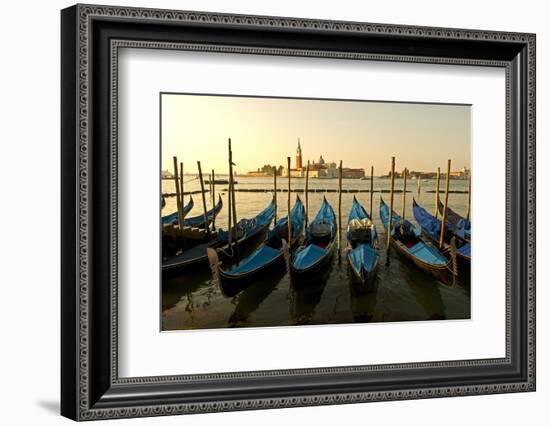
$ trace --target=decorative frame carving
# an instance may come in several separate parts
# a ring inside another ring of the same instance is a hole
[[[63,179],[62,190],[63,220],[62,248],[62,414],[80,420],[315,405],[528,391],[535,389],[535,36],[531,34],[256,16],[82,5],[77,5],[62,12],[62,149]],[[494,359],[270,371],[119,379],[117,364],[117,121],[118,49],[122,47],[210,51],[247,54],[310,56],[327,58],[503,67],[506,71],[506,194],[507,198],[506,297],[506,358]],[[299,38],[301,34],[348,35],[353,42],[357,37],[377,41],[369,51],[356,51],[351,44],[349,49],[328,50],[316,48],[270,46],[266,47],[177,40],[170,33],[160,34],[158,41],[139,39],[123,28],[127,23],[139,23],[145,32],[157,33],[163,28],[222,28],[230,32],[267,31]],[[361,378],[392,371],[396,378],[412,370],[429,372],[435,385],[420,387],[387,384],[379,390],[372,381],[358,385]],[[449,384],[445,374],[452,369],[484,368],[506,368],[508,380],[480,380],[467,385]],[[269,397],[245,397],[249,391],[244,385],[241,393],[224,397],[211,392],[227,380],[250,381],[252,389],[273,387]],[[385,41],[420,44],[418,55],[384,51]],[[288,384],[285,389],[276,378],[318,381],[315,392],[299,391]],[[426,54],[439,43],[446,43],[458,53],[465,52],[463,46],[479,49],[464,55],[441,56]],[[94,167],[108,154],[108,182],[98,181]],[[94,252],[98,239],[109,253],[109,261],[98,266]],[[196,396],[182,393],[179,398],[168,398],[165,389],[196,387]],[[340,378],[349,376],[349,385],[335,392],[329,383],[335,374]],[[108,227],[109,237],[96,238],[94,222]],[[108,200],[99,200],[94,190],[98,186],[109,188]],[[95,270],[110,278],[105,287],[94,280]],[[96,131],[100,114],[109,121],[107,130]],[[109,309],[98,310],[97,302],[109,305]],[[96,219],[98,211],[106,213],[105,219]],[[109,33],[107,47],[101,31]],[[98,100],[108,99],[108,108]],[[520,263],[511,260],[519,255]],[[518,223],[520,230],[511,231]],[[512,209],[519,202],[518,212]]]

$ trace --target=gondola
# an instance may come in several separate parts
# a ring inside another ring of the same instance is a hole
[[[413,197],[413,214],[423,233],[429,240],[435,244],[439,243],[441,228],[441,220],[435,217],[429,213],[416,202]],[[471,260],[470,251],[470,242],[459,236],[454,234],[452,225],[446,222],[445,229],[446,238],[445,241],[445,247],[448,253],[450,249],[449,247],[450,237],[454,235],[456,236],[456,243],[457,245],[456,252],[459,268],[463,270],[470,267]]]
[[[176,211],[172,213],[162,217],[162,224],[164,225],[175,224],[178,222],[178,212]],[[194,202],[192,197],[190,197],[190,199],[187,205],[183,207],[183,214],[185,215],[191,211],[191,210],[194,206]],[[163,196],[162,199],[165,204],[164,198]]]
[[[318,282],[324,280],[336,246],[336,236],[337,232],[336,219],[334,212],[325,197],[321,206],[315,218],[308,226],[304,243],[299,247],[292,256],[288,249],[288,245],[284,248],[285,258],[293,287],[301,287],[306,285],[311,282]]]
[[[207,242],[195,246],[163,261],[162,266],[162,271],[163,275],[169,275],[196,267],[208,266],[207,248],[211,248],[216,249],[219,256],[225,259],[230,257],[236,252],[243,253],[255,246],[264,239],[275,212],[275,203],[273,199],[265,209],[252,219],[241,219],[232,233],[234,240],[230,247],[229,240],[229,231],[218,230],[215,238]]]
[[[241,260],[226,267],[220,262],[216,250],[210,248],[207,249],[210,265],[213,271],[213,275],[217,278],[223,292],[227,296],[233,296],[243,289],[253,281],[277,267],[284,266],[284,258],[282,240],[288,240],[288,218],[284,217],[279,219],[271,231],[269,231],[268,236],[264,243],[248,256]],[[303,235],[303,231],[305,220],[305,210],[302,202],[298,196],[291,212],[292,237],[291,246],[296,246],[300,241]]]
[[[353,273],[354,280],[360,284],[363,289],[368,290],[372,290],[379,261],[379,256],[377,244],[377,234],[376,229],[369,215],[354,196],[351,210],[348,218],[347,237],[349,249],[347,256],[348,262]]]
[[[463,239],[467,240],[471,240],[471,224],[470,220],[461,216],[455,212],[447,206],[447,213],[446,219],[452,226],[453,233],[457,236]],[[438,201],[438,209],[441,215],[443,214],[444,206],[440,199]]]
[[[402,220],[400,216],[393,212],[392,214],[391,244],[400,256],[410,261],[420,269],[430,274],[443,283],[451,286],[455,284],[455,276],[452,261],[447,259],[435,246],[421,238],[421,231],[406,219]],[[387,230],[389,218],[389,208],[381,197],[380,202],[380,216],[383,226]]]

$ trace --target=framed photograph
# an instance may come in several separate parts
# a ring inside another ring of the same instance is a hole
[[[114,7],[77,5],[61,11],[62,85],[62,371],[61,412],[73,420],[85,420],[515,392],[535,390],[535,34]]]

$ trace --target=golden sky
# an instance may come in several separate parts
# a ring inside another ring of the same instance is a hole
[[[343,167],[370,169],[373,164],[375,175],[386,174],[390,168],[391,156],[396,156],[396,170],[433,171],[440,167],[444,170],[448,158],[452,159],[452,169],[457,170],[465,166],[470,168],[471,118],[470,105],[458,105],[318,100],[170,94],[161,94],[161,144],[162,168],[172,171],[174,154],[184,163],[185,173],[197,173],[197,160],[201,161],[203,173],[215,168],[216,174],[226,174],[228,169],[227,139],[231,136],[236,173],[245,173],[268,164],[286,166],[286,157],[291,155],[293,167],[298,137],[301,139],[304,166],[308,159],[318,161],[320,154],[328,162],[343,161]]]

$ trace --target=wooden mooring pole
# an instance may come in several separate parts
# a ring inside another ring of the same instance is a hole
[[[208,221],[208,215],[207,210],[206,197],[204,188],[204,184],[201,166],[201,162],[197,161],[198,170],[199,174],[199,177],[202,195],[202,200],[204,217],[205,229],[208,235],[210,235],[210,227]]]
[[[438,208],[439,202],[439,195],[440,175],[440,168],[439,166],[437,170],[436,181],[435,201],[435,208],[434,217],[436,218],[438,217],[438,213],[439,207]]]
[[[277,222],[277,168],[275,165],[273,168],[274,189],[273,197],[274,201],[274,224],[278,223]]]
[[[290,215],[291,207],[291,157],[287,157],[288,177],[288,187],[287,208],[287,212],[288,234],[288,240],[289,246],[292,239],[292,223]]]
[[[182,211],[182,215],[183,221],[185,218],[185,213],[184,209],[185,205],[184,186],[183,162],[180,162],[179,177],[180,185],[181,203]]]
[[[371,166],[370,181],[370,206],[369,215],[372,221],[373,215],[373,176],[374,168],[375,167]]]
[[[468,222],[470,220],[471,206],[471,174],[469,177],[468,196],[468,200],[467,213],[466,218]]]
[[[229,137],[228,142],[228,160],[229,166],[228,170],[229,176],[229,185],[227,197],[228,197],[227,205],[228,213],[228,237],[230,248],[232,245],[233,238],[232,221],[232,180],[232,169],[231,140]]]
[[[443,249],[445,234],[445,229],[447,213],[448,198],[449,190],[449,185],[451,165],[451,159],[449,159],[447,165],[446,188],[444,200],[444,206],[442,215],[441,228],[439,244],[439,249]]]
[[[402,202],[402,221],[406,220],[405,219],[406,211],[406,204],[407,176],[408,171],[406,167],[403,171],[403,183]]]
[[[386,265],[390,265],[390,255],[391,233],[392,226],[393,210],[393,194],[394,190],[395,168],[395,157],[392,157],[391,170],[391,177],[390,196],[390,200],[389,213],[387,229],[387,240],[386,261]]]
[[[308,159],[306,170],[305,194],[305,221],[304,230],[306,230],[308,225],[308,209],[309,205],[308,201],[309,185],[309,176],[310,162]]]
[[[234,180],[233,165],[234,167],[233,159],[231,143],[231,138],[229,138],[229,159],[230,179],[229,177],[231,196],[231,204],[229,207],[232,211],[232,222],[233,220],[232,226],[235,232],[237,232],[237,222],[236,201],[234,184]]]
[[[183,237],[183,230],[184,222],[182,213],[182,201],[180,191],[180,187],[178,177],[178,164],[177,157],[175,156],[173,157],[174,173],[174,178],[176,193],[176,199],[178,218],[178,224]]]
[[[215,207],[216,203],[215,190],[215,172],[213,168],[212,170],[211,180],[212,198],[212,230],[215,230],[215,220],[216,216]]]
[[[342,193],[342,161],[341,159],[339,164],[338,183],[338,217],[337,240],[337,245],[339,252],[341,248],[341,230],[342,226],[341,221],[341,215]]]

